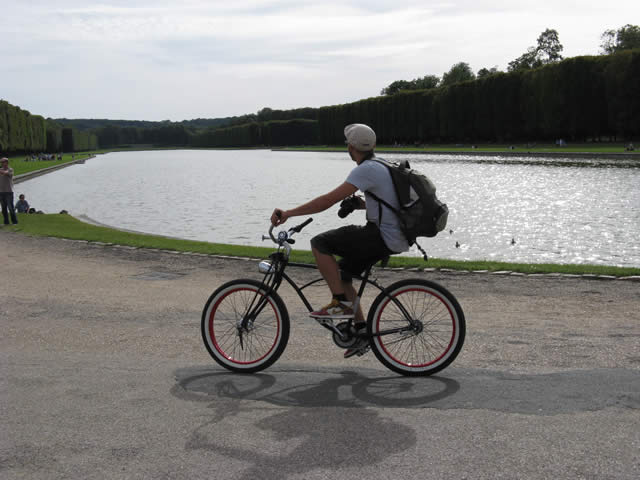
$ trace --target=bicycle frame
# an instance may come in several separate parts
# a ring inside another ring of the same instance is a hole
[[[269,294],[277,292],[284,280],[292,287],[309,312],[313,311],[313,307],[305,295],[303,290],[325,280],[321,277],[315,279],[300,287],[285,271],[287,266],[311,269],[317,269],[316,265],[289,262],[289,255],[291,248],[287,243],[287,239],[280,234],[277,242],[270,231],[270,237],[280,245],[279,249],[268,257],[273,261],[268,265],[261,262],[261,266],[267,270],[263,279],[264,295],[260,296],[260,300],[254,305],[258,296],[257,292],[249,306],[240,325],[241,329],[246,329],[249,323],[253,321],[266,305]],[[353,276],[357,280],[361,280],[353,310],[357,309],[365,288],[368,284],[375,287],[395,304],[407,320],[408,326],[376,332],[373,336],[379,336],[397,333],[405,331],[414,331],[416,323],[403,305],[382,286],[370,278],[373,263],[367,268],[362,276]],[[321,322],[321,325],[343,338],[343,334],[330,322]],[[290,231],[295,231],[300,227],[294,227]]]

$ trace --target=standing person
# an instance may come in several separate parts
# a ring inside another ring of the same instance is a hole
[[[16,202],[15,208],[18,213],[28,213],[30,207],[28,202],[26,201],[25,196],[26,195],[20,193],[18,202]]]
[[[4,221],[4,225],[9,225],[9,213],[11,217],[11,220],[14,225],[18,223],[13,202],[13,169],[8,166],[10,161],[5,157],[0,160],[0,202]]]
[[[281,225],[290,217],[313,214],[324,211],[338,202],[350,197],[355,208],[366,209],[367,224],[363,226],[349,225],[319,234],[311,240],[312,251],[315,257],[318,269],[328,285],[333,297],[330,304],[309,314],[316,320],[354,318],[354,326],[359,336],[366,332],[366,325],[360,305],[354,313],[353,304],[357,294],[352,284],[352,275],[359,275],[371,264],[392,254],[409,250],[409,245],[400,228],[399,220],[393,211],[374,199],[370,192],[399,210],[399,205],[391,177],[387,167],[375,161],[366,161],[375,157],[376,134],[369,126],[362,124],[350,124],[344,130],[348,152],[351,158],[357,165],[349,174],[344,182],[334,189],[290,210],[275,209],[271,217],[272,225]],[[362,336],[356,344],[345,352],[345,358],[366,353],[369,341]],[[359,190],[365,193],[365,199],[353,195]],[[339,263],[335,261],[334,254],[342,257]]]

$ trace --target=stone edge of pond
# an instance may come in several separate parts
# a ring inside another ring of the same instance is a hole
[[[464,275],[473,274],[478,274],[521,277],[570,278],[578,278],[592,280],[616,280],[640,282],[640,275],[620,276],[589,274],[538,273],[531,273],[531,274],[506,270],[497,271],[481,270],[461,270],[444,268],[420,267],[377,267],[380,269],[390,271],[425,272],[433,272]],[[56,237],[44,237],[46,238],[81,243],[106,248],[112,248],[126,250],[137,250],[172,254],[245,261],[256,261],[256,258],[227,255],[199,253],[193,252],[130,246],[103,242],[71,239]]]
[[[627,159],[640,160],[640,154],[628,152],[604,152],[600,153],[596,152],[539,152],[521,149],[500,151],[430,151],[410,150],[378,149],[378,153],[382,155],[387,154],[414,154],[437,155],[478,156],[498,157],[502,156],[511,157],[536,157],[559,158],[588,159]],[[280,152],[305,152],[328,153],[344,152],[344,149],[315,149],[311,147],[301,149],[271,148],[271,151]]]

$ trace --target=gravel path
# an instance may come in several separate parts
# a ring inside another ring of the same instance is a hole
[[[282,358],[271,369],[253,377],[226,374],[213,362],[202,345],[199,329],[201,310],[210,293],[223,282],[240,277],[259,278],[256,262],[124,248],[49,238],[36,238],[0,230],[0,292],[0,478],[281,478],[377,477],[406,478],[638,478],[640,471],[640,285],[637,281],[428,272],[378,271],[382,283],[416,275],[442,283],[457,296],[467,316],[467,339],[460,357],[436,378],[410,379],[394,376],[370,355],[345,361],[326,331],[305,316],[305,309],[288,286],[281,291],[292,318],[291,340]],[[311,302],[316,305],[328,299],[325,288],[314,289]],[[313,273],[302,268],[294,277],[305,279]]]

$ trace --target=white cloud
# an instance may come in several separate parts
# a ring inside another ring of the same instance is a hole
[[[54,2],[40,0],[22,3],[1,1],[6,35],[11,41],[0,44],[3,65],[2,98],[44,116],[131,118],[156,120],[235,115],[253,112],[262,107],[283,108],[329,105],[374,96],[391,81],[442,73],[459,61],[468,61],[474,70],[495,66],[504,69],[507,63],[535,44],[537,36],[546,28],[557,28],[567,56],[597,53],[601,33],[607,28],[617,28],[639,17],[640,9],[633,1],[616,2],[616,9],[606,4],[591,5],[575,1],[496,1],[480,0],[420,1],[354,0],[342,2],[242,0],[228,1],[93,1],[62,0]]]

